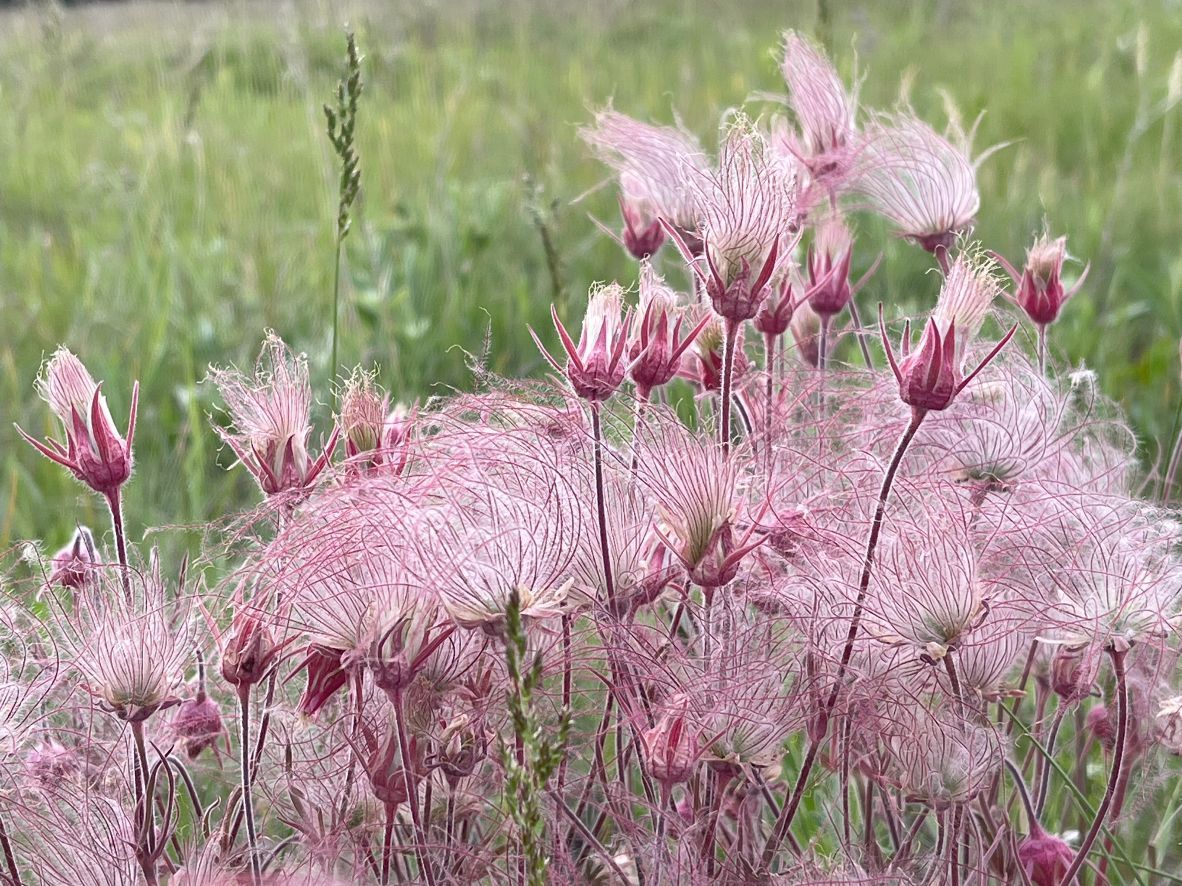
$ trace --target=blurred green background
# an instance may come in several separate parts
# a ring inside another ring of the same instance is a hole
[[[670,0],[380,3],[108,4],[66,10],[42,5],[0,13],[0,549],[27,537],[60,546],[76,522],[107,527],[99,501],[16,439],[12,421],[34,432],[56,431],[32,387],[39,365],[60,341],[78,352],[104,387],[121,426],[133,378],[142,381],[137,473],[126,494],[131,537],[162,525],[196,526],[255,501],[253,484],[218,445],[207,420],[216,400],[202,380],[209,363],[250,365],[267,326],[309,354],[320,399],[318,433],[327,426],[333,230],[337,180],[321,114],[343,66],[343,25],[357,29],[367,82],[358,127],[364,189],[348,245],[341,363],[380,363],[384,383],[403,401],[470,382],[463,348],[477,353],[491,331],[490,367],[505,374],[542,371],[525,324],[543,324],[552,298],[574,319],[589,282],[634,279],[636,266],[587,219],[590,212],[616,226],[615,194],[577,136],[577,127],[609,99],[623,112],[668,123],[675,111],[711,145],[721,111],[764,91],[783,92],[776,55],[784,28],[806,30],[828,45],[844,75],[861,72],[864,105],[891,106],[907,81],[915,109],[941,129],[945,89],[969,121],[986,109],[975,146],[1017,140],[983,165],[978,236],[1015,261],[1045,219],[1094,270],[1051,337],[1059,360],[1098,368],[1103,389],[1126,407],[1151,466],[1178,416],[1182,208],[1182,108],[1182,4],[1120,0],[1061,2],[697,2]],[[862,298],[920,308],[935,296],[927,255],[890,237],[879,223],[861,217],[860,267],[885,248],[888,258]],[[173,533],[177,544],[193,544],[196,530]],[[663,266],[680,280],[674,255]]]

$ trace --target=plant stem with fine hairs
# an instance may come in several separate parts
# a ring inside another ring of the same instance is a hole
[[[602,429],[599,403],[592,402],[591,407],[597,515],[606,600],[610,609],[614,602],[614,584],[608,534],[604,481],[602,444]]]
[[[393,703],[395,722],[405,786],[415,837],[415,852],[420,873],[429,886],[434,886],[435,881],[421,818],[417,792],[411,773],[412,760],[405,725],[405,709],[403,695],[401,689],[396,689],[393,695]]]
[[[2,816],[0,818],[0,847],[3,851],[5,861],[12,886],[22,886],[22,881],[13,848]]]
[[[731,399],[733,391],[733,374],[736,342],[740,325],[738,321],[727,319],[724,326],[723,360],[720,389],[720,438],[724,454],[729,454],[730,444],[730,429]]]
[[[385,886],[389,883],[390,865],[393,833],[396,820],[396,806],[392,804],[386,804],[381,863],[381,875],[380,880],[381,886]]]
[[[130,581],[128,557],[120,491],[116,489],[105,496],[109,507],[115,537],[117,556],[119,561],[121,578],[126,600],[129,604],[133,601]]]
[[[1081,844],[1072,863],[1061,879],[1061,883],[1071,883],[1083,864],[1103,825],[1114,796],[1115,790],[1123,767],[1128,723],[1128,690],[1124,664],[1127,649],[1122,645],[1109,648],[1117,689],[1117,725],[1112,764],[1104,796],[1088,832]]]
[[[1037,333],[1037,356],[1040,375],[1045,375],[1047,358],[1047,326],[1044,324],[1040,324]]]
[[[782,843],[800,804],[810,774],[827,731],[828,719],[836,705],[857,637],[875,555],[884,519],[886,506],[898,469],[907,450],[926,414],[925,410],[913,409],[911,420],[898,442],[883,478],[867,544],[856,602],[836,676],[821,713],[823,726],[811,740],[791,795],[782,810],[763,852],[761,867],[766,871]]]
[[[261,882],[261,869],[257,846],[257,832],[253,806],[250,745],[249,684],[244,684],[238,688],[238,697],[240,712],[240,755],[242,806],[246,826],[251,876],[251,883],[256,886]]]

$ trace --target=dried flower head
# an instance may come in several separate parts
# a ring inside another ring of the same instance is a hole
[[[253,377],[249,378],[236,370],[211,368],[210,375],[225,402],[233,424],[233,432],[217,427],[217,431],[239,460],[255,477],[264,493],[269,496],[306,490],[329,463],[340,431],[335,425],[328,446],[313,460],[309,454],[311,392],[309,387],[307,362],[305,355],[293,355],[277,335],[269,333],[264,343]]]

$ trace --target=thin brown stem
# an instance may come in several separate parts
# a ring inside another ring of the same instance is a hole
[[[240,712],[240,756],[242,807],[246,826],[252,886],[257,886],[261,881],[261,865],[257,847],[257,834],[252,792],[250,741],[250,725],[249,684],[244,684],[238,688],[238,697]]]
[[[120,491],[117,489],[105,496],[107,501],[111,516],[122,583],[126,600],[129,605],[132,601],[132,595],[126,539]]]
[[[720,392],[720,439],[724,454],[729,454],[731,439],[730,421],[735,351],[740,325],[738,321],[726,319],[724,328],[723,359]]]
[[[2,848],[5,861],[8,871],[8,878],[12,886],[22,886],[22,881],[14,851],[2,816],[0,816],[0,848]]]

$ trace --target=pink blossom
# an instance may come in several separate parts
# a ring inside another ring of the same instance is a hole
[[[1017,289],[1014,299],[1036,326],[1045,327],[1056,321],[1062,308],[1070,298],[1076,294],[1085,282],[1090,266],[1086,267],[1074,284],[1069,289],[1064,286],[1061,278],[1063,266],[1066,259],[1066,237],[1050,238],[1048,233],[1038,237],[1028,251],[1025,266],[1020,274],[1001,256],[996,257],[1013,279]]]
[[[273,333],[269,333],[262,350],[253,377],[249,378],[236,370],[211,369],[210,375],[226,403],[234,429],[230,431],[217,426],[216,430],[240,461],[255,477],[264,493],[269,496],[306,490],[328,465],[340,431],[335,425],[329,443],[320,455],[313,460],[309,454],[311,393],[306,358],[302,355],[292,355],[281,339]]]
[[[623,358],[628,336],[631,313],[623,313],[623,291],[617,283],[591,290],[579,340],[577,346],[559,319],[555,308],[551,306],[552,319],[567,356],[566,367],[560,366],[549,354],[531,330],[535,342],[549,362],[559,371],[565,374],[572,388],[579,397],[593,402],[606,400],[616,391],[624,379],[627,366]]]
[[[134,436],[138,397],[138,381],[133,387],[126,439],[120,436],[116,429],[100,385],[95,382],[79,359],[65,347],[59,347],[45,367],[37,383],[38,391],[62,423],[66,438],[65,446],[51,437],[42,443],[17,426],[18,433],[42,454],[71,471],[76,477],[95,491],[109,497],[115,495],[132,473],[132,441]]]

